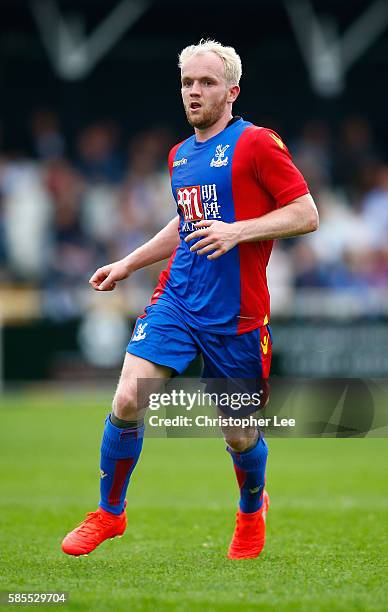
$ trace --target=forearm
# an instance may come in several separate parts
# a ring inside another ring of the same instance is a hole
[[[269,240],[287,238],[305,234],[316,230],[318,226],[318,214],[312,197],[309,194],[297,199],[291,203],[258,218],[235,222],[236,229],[238,233],[238,242],[249,242],[261,240]]]
[[[175,248],[179,243],[180,239],[178,230],[179,226],[179,216],[177,215],[159,232],[153,238],[131,253],[124,259],[131,273],[132,272],[170,257]]]

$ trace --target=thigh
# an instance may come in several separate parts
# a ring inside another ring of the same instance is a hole
[[[206,390],[224,398],[223,403],[219,402],[217,406],[220,413],[238,419],[253,416],[268,404],[270,390],[268,381],[272,351],[272,342],[270,329],[268,325],[240,335],[220,335],[208,334],[204,337],[202,350],[204,362],[203,378],[206,382]],[[245,430],[249,437],[256,434],[256,427],[252,427],[252,431]],[[239,428],[235,423],[232,429]]]
[[[175,311],[171,310],[166,306],[156,304],[147,307],[144,314],[137,319],[131,339],[127,347],[127,353],[141,358],[154,364],[168,368],[174,373],[181,374],[198,354],[198,348],[193,335],[186,323],[179,317]]]
[[[128,345],[123,367],[113,402],[115,415],[126,420],[138,420],[143,418],[149,403],[149,397],[151,393],[160,393],[163,389],[165,380],[176,374],[184,371],[189,364],[196,356],[198,351],[195,342],[186,325],[175,313],[167,308],[161,308],[156,305],[147,307],[144,314],[137,319],[132,336]]]
[[[229,335],[201,334],[200,336],[204,365],[203,378],[215,378],[256,379],[265,379],[269,377],[272,353],[272,339],[270,327],[268,325],[240,335]]]

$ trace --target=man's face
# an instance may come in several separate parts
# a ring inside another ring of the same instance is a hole
[[[231,91],[239,88],[228,88],[225,79],[223,60],[212,52],[193,56],[184,63],[181,70],[182,97],[187,119],[192,127],[200,129],[206,129],[218,121],[228,110],[229,103],[235,101],[231,98],[235,97]]]

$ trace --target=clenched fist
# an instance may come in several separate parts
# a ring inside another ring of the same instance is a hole
[[[98,269],[92,276],[89,281],[89,282],[95,290],[102,291],[112,291],[116,286],[117,282],[126,278],[132,273],[128,264],[125,260],[119,260]]]

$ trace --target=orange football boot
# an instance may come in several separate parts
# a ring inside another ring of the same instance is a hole
[[[266,516],[269,506],[269,498],[268,493],[264,490],[262,507],[257,511],[253,513],[244,513],[239,509],[236,515],[237,519],[235,531],[228,552],[228,559],[242,559],[255,558],[259,556],[265,544]]]
[[[86,555],[92,551],[100,544],[108,538],[112,539],[117,536],[122,536],[125,531],[127,524],[126,509],[118,516],[106,511],[100,507],[95,511],[88,513],[85,520],[77,527],[72,531],[66,535],[62,543],[62,549],[64,553],[75,556]]]

